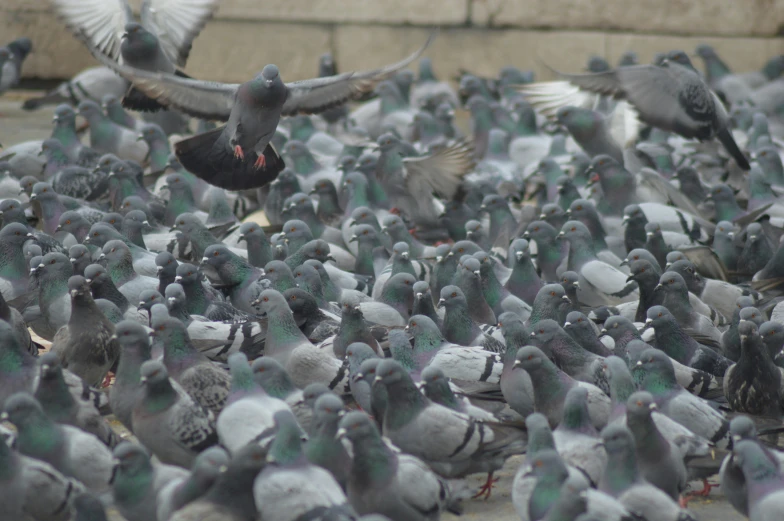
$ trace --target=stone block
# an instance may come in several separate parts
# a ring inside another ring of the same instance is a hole
[[[689,35],[698,34],[722,36],[772,36],[777,34],[784,19],[784,1],[779,0],[537,0],[473,0],[471,8],[471,20],[473,24],[538,28],[626,31]]]
[[[359,22],[427,24],[464,24],[467,20],[470,0],[402,0],[391,1],[381,0],[269,0],[262,2],[255,0],[228,0],[223,2],[218,13],[218,18],[231,18],[238,19],[334,22]]]
[[[186,71],[194,77],[227,82],[244,82],[256,75],[267,63],[276,63],[285,82],[314,77],[317,73],[318,56],[331,49],[331,31],[329,27],[317,25],[247,21],[217,20],[208,24],[200,36],[195,40]]]
[[[771,39],[753,38],[684,37],[620,33],[612,33],[607,35],[607,57],[611,64],[616,64],[622,53],[628,50],[637,51],[641,63],[650,63],[656,53],[674,50],[684,50],[692,56],[695,67],[702,70],[703,62],[699,57],[693,55],[698,44],[704,43],[713,46],[718,54],[727,64],[731,69],[742,72],[759,69],[774,52],[769,48]]]
[[[501,67],[511,65],[524,69],[533,69],[541,80],[553,77],[541,62],[557,64],[565,70],[579,70],[585,62],[585,58],[591,54],[605,54],[605,34],[599,33],[529,31],[519,30],[442,29],[427,53],[433,60],[437,74],[442,78],[451,78],[461,68],[485,76],[495,76]],[[420,28],[399,27],[337,26],[334,41],[336,58],[342,70],[375,67],[382,63],[390,63],[413,51],[426,39],[428,31]]]

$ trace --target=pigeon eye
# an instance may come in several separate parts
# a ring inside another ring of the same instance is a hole
[[[544,332],[543,328],[542,330],[541,328],[539,331],[540,334],[543,334]]]
[[[20,235],[20,232],[18,231],[14,233],[18,236]]]
[[[672,284],[676,283],[675,282],[674,279],[670,279],[669,283]]]
[[[555,296],[556,294],[554,291],[550,293],[552,295],[550,296]]]
[[[42,190],[43,193],[45,193],[49,190],[45,188],[45,189]]]
[[[363,233],[363,235],[367,235],[368,233],[368,232],[366,229]]]
[[[533,359],[533,355],[529,355],[527,358],[528,360],[532,360]]]
[[[153,295],[153,296],[150,297],[150,300],[156,300],[157,297]]]
[[[642,405],[643,405],[641,401],[637,401],[636,404],[638,407],[642,407]]]
[[[578,211],[583,209],[582,206],[583,205],[578,205],[580,206],[577,206],[576,210],[578,210]]]
[[[640,271],[640,273],[644,273],[645,272],[645,268],[641,268]]]
[[[662,317],[664,315],[660,312],[658,315],[658,317]]]
[[[538,226],[533,229],[534,232],[539,231],[539,227]]]
[[[165,326],[159,326],[157,329],[160,331],[164,331],[165,330]]]
[[[216,250],[213,255],[216,256],[220,255],[219,254],[218,250],[217,252]]]
[[[572,226],[571,231],[575,232],[573,231],[576,231],[576,227],[573,227]]]
[[[321,254],[321,250],[319,249],[317,249],[316,252],[316,254]]]
[[[110,251],[112,252],[116,252],[116,248],[114,248]]]
[[[458,296],[457,295],[456,292],[453,292],[451,296],[454,297]]]
[[[412,322],[411,325],[411,326],[415,327],[417,326],[416,322]]]
[[[577,322],[579,323],[583,321],[583,320],[582,318],[578,318]]]
[[[50,265],[52,265],[56,263],[56,259],[55,261],[54,259],[50,261]]]

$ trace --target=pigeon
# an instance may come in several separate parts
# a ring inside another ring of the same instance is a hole
[[[525,346],[517,351],[515,366],[523,369],[530,375],[533,385],[536,410],[546,416],[552,427],[559,425],[564,415],[564,405],[567,394],[572,387],[585,387],[589,393],[589,414],[594,427],[600,428],[607,424],[610,413],[611,402],[605,393],[597,387],[587,383],[576,381],[556,367],[554,363],[548,359],[542,351],[533,346]]]
[[[679,505],[663,491],[648,483],[641,475],[637,464],[635,452],[635,442],[631,432],[623,425],[610,425],[603,430],[601,434],[608,457],[607,466],[600,485],[599,489],[618,499],[620,503],[630,511],[642,516],[647,519],[678,520],[692,520],[697,519],[689,512],[681,509]]]
[[[87,489],[98,494],[108,491],[112,472],[112,456],[109,448],[96,437],[70,425],[58,425],[45,414],[40,405],[32,396],[22,393],[16,393],[5,402],[3,416],[17,428],[16,444],[20,453],[45,461],[64,474],[83,483]]]
[[[375,425],[366,414],[356,411],[345,415],[341,420],[337,435],[350,443],[354,456],[347,480],[347,496],[354,510],[360,515],[374,513],[384,515],[393,521],[438,519],[440,512],[446,510],[460,512],[456,497],[448,482],[438,476],[420,459],[407,454],[400,454],[385,443]]]
[[[278,431],[267,455],[267,463],[254,482],[253,491],[261,520],[271,520],[282,521],[299,519],[303,516],[311,516],[318,512],[338,520],[349,520],[357,517],[338,483],[328,471],[307,461],[303,451],[300,429],[290,411],[280,411],[275,414],[275,423]]]
[[[748,160],[739,149],[729,130],[729,117],[718,97],[702,79],[685,53],[681,51],[672,51],[661,65],[635,65],[593,74],[577,75],[558,74],[580,88],[594,93],[627,100],[636,110],[641,122],[668,131],[675,132],[686,138],[704,141],[716,136],[742,170],[749,170],[750,166]]]
[[[575,467],[586,475],[593,484],[598,484],[604,472],[607,460],[596,430],[592,424],[595,420],[590,416],[589,393],[585,387],[573,386],[566,394],[563,409],[563,419],[553,431],[553,437],[556,449],[565,462]]]
[[[262,186],[272,180],[284,168],[284,163],[274,148],[268,145],[281,116],[317,112],[339,105],[372,89],[375,85],[418,57],[429,44],[429,40],[422,48],[401,62],[379,69],[357,73],[346,73],[334,76],[285,84],[280,78],[278,67],[272,64],[267,65],[254,79],[242,84],[226,84],[205,82],[176,76],[166,72],[148,72],[132,66],[121,65],[94,51],[95,57],[133,83],[135,88],[153,98],[161,104],[199,118],[228,121],[227,125],[179,142],[175,148],[178,159],[185,168],[206,181],[233,190]],[[246,108],[263,115],[262,119],[243,116]],[[262,120],[269,123],[259,125]]]
[[[105,419],[101,417],[99,410],[94,403],[86,400],[78,401],[70,394],[59,359],[56,354],[49,352],[40,357],[40,376],[35,395],[45,413],[53,420],[58,423],[71,425],[94,435],[110,448],[114,447],[119,443],[119,439]]]
[[[164,463],[190,468],[199,452],[217,443],[218,439],[214,419],[211,413],[178,387],[174,387],[162,362],[150,360],[143,363],[141,369],[141,379],[143,390],[138,396],[132,415],[132,423],[136,437]]]
[[[156,519],[156,510],[158,498],[164,488],[171,483],[188,478],[188,472],[184,469],[170,465],[152,461],[149,453],[140,445],[129,442],[123,442],[115,448],[113,455],[117,465],[114,472],[112,483],[112,496],[118,511],[129,521],[140,521],[148,519]]]
[[[502,335],[498,335],[493,331],[476,323],[469,314],[468,304],[465,296],[460,288],[456,286],[450,285],[442,288],[438,306],[446,308],[442,329],[445,338],[449,341],[460,345],[471,346],[482,346],[486,351],[499,352],[503,351]]]
[[[341,399],[332,393],[327,393],[317,399],[313,408],[313,419],[310,425],[308,440],[303,449],[305,455],[310,463],[320,466],[331,473],[342,489],[346,490],[346,486],[352,463],[352,459],[338,437],[338,425],[342,418],[347,412]]]
[[[744,440],[739,441],[733,448],[733,456],[736,465],[740,466],[746,482],[749,518],[756,521],[758,520],[775,519],[784,494],[782,490],[781,475],[777,462],[772,461],[767,453],[755,440]]]
[[[245,354],[235,353],[229,357],[229,365],[231,372],[231,390],[224,410],[217,416],[216,427],[217,433],[221,443],[231,454],[235,454],[248,443],[254,442],[260,445],[268,446],[275,432],[273,415],[276,411],[289,409],[286,403],[276,397],[270,396],[258,382]]]
[[[376,381],[386,388],[389,400],[383,419],[383,434],[405,452],[420,458],[442,476],[455,477],[475,472],[492,472],[500,467],[505,459],[522,449],[523,442],[517,429],[494,423],[480,423],[468,416],[432,402],[421,394],[403,368],[394,360],[383,360],[376,369]],[[492,478],[491,474],[481,493],[490,493]],[[429,433],[423,437],[422,432]]]
[[[119,356],[119,345],[115,337],[114,326],[100,311],[93,300],[86,280],[80,276],[73,276],[68,281],[68,290],[71,296],[71,312],[68,324],[59,330],[52,341],[52,352],[58,356],[63,367],[67,368],[93,386],[101,385],[106,374],[116,362]]]
[[[303,391],[296,387],[283,367],[273,358],[261,357],[253,361],[251,366],[255,382],[261,386],[267,394],[274,398],[284,401],[292,411],[303,429],[308,430],[312,415],[313,409],[304,404]]]
[[[132,414],[138,395],[141,391],[141,365],[151,358],[151,349],[147,329],[139,323],[125,320],[115,326],[115,332],[119,346],[120,355],[115,375],[115,380],[109,391],[109,400],[112,411],[115,415],[129,430],[133,431],[132,420]]]
[[[220,475],[226,468],[229,462],[229,457],[226,451],[219,447],[212,447],[200,453],[195,460],[189,476],[178,479],[173,479],[160,488],[156,500],[156,511],[157,519],[170,519],[172,514],[192,502],[203,497],[215,483]]]

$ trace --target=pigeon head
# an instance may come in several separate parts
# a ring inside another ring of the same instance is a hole
[[[174,173],[166,176],[165,179],[165,184],[162,188],[167,189],[173,197],[187,193],[192,193],[186,177],[182,174]]]
[[[84,100],[79,103],[78,108],[78,113],[88,121],[88,123],[92,122],[94,123],[99,121],[103,119],[103,113],[100,106],[93,101],[89,100]]]
[[[446,307],[446,309],[454,308],[460,306],[467,306],[467,302],[464,294],[459,287],[452,285],[444,286],[440,293],[440,299],[438,303],[438,307]]]
[[[285,222],[282,228],[281,236],[283,236],[287,242],[294,244],[301,244],[313,240],[313,234],[309,226],[303,221],[294,219]]]
[[[267,263],[264,268],[266,279],[272,282],[273,287],[281,287],[285,286],[285,290],[296,285],[293,273],[289,266],[284,261],[274,260]]]
[[[184,307],[187,299],[184,289],[179,283],[171,283],[166,287],[165,292],[166,303],[168,308],[172,309],[176,307]]]
[[[674,271],[668,271],[663,273],[659,280],[659,284],[655,287],[656,291],[663,291],[667,293],[681,293],[686,294],[688,293],[688,289],[682,276]]]
[[[529,242],[525,239],[515,239],[511,245],[512,252],[518,262],[529,255]]]
[[[539,218],[544,221],[554,226],[559,225],[565,221],[567,217],[566,212],[561,206],[555,203],[548,203],[543,206]]]
[[[124,242],[120,240],[109,240],[103,247],[101,256],[99,256],[99,260],[104,260],[109,267],[118,263],[132,263],[132,258],[130,250]]]
[[[389,359],[383,359],[378,365],[376,369],[376,376],[375,381],[387,386],[403,381],[410,378],[404,368],[396,361]]]
[[[36,201],[42,204],[49,202],[54,202],[58,200],[58,195],[49,183],[43,182],[37,182],[33,187],[30,197],[31,201]]]
[[[593,55],[589,57],[586,67],[586,71],[592,73],[597,73],[606,72],[611,69],[610,65],[608,61],[602,57],[597,55]]]
[[[141,383],[149,388],[154,388],[168,382],[168,373],[162,361],[158,360],[148,360],[141,365],[140,373],[141,375],[140,379]],[[174,322],[180,323],[175,319],[168,319]]]
[[[98,285],[106,281],[109,277],[105,267],[99,264],[90,264],[85,268],[84,275],[86,282],[91,286]]]
[[[384,133],[377,139],[377,143],[381,151],[384,152],[392,150],[400,146],[401,142],[398,137],[391,133]]]
[[[579,276],[576,272],[572,271],[567,271],[562,273],[560,283],[566,292],[567,291],[579,289]]]
[[[44,414],[40,404],[33,396],[27,393],[15,393],[6,400],[3,410],[2,419],[6,419],[18,428],[22,428],[28,425],[36,418],[43,416]]]
[[[299,288],[289,288],[282,293],[299,326],[304,324],[307,319],[317,314],[319,310],[317,302],[314,297],[305,291]]]
[[[666,307],[658,305],[650,307],[647,312],[646,327],[651,327],[655,328],[675,322],[675,318]]]
[[[108,224],[115,228],[116,230],[121,231],[121,226],[124,218],[121,214],[114,212],[108,212],[102,217],[101,222]]]
[[[44,278],[70,276],[73,269],[69,258],[63,254],[58,252],[50,252],[42,258],[41,263],[38,267],[38,276]]]
[[[364,206],[356,207],[349,217],[353,220],[350,223],[351,226],[362,225],[377,225],[378,223],[377,219],[374,213],[368,208]]]
[[[473,241],[463,240],[455,243],[450,250],[450,254],[454,255],[459,259],[466,255],[472,255],[477,252],[482,250]]]
[[[374,154],[367,153],[360,156],[356,161],[356,169],[360,172],[366,174],[370,172],[375,172],[378,161],[378,156]]]
[[[58,377],[61,372],[61,363],[59,357],[53,353],[49,352],[42,355],[39,359],[40,375],[41,379],[52,380]]]
[[[359,371],[354,378],[355,381],[364,381],[372,386],[376,381],[376,377],[377,367],[383,359],[373,357],[364,361],[360,364]]]
[[[234,256],[226,246],[222,244],[214,244],[207,247],[204,252],[204,256],[202,259],[202,263],[210,266],[216,269],[220,269],[225,264],[233,260]]]
[[[88,296],[92,299],[91,297],[90,288],[84,277],[78,275],[74,275],[68,279],[67,285],[69,293],[72,298],[77,298],[79,297],[84,298]]]
[[[345,316],[362,316],[362,313],[360,304],[359,299],[355,296],[347,294],[347,295],[342,297],[341,302],[341,313]]]
[[[336,436],[342,439],[346,439],[351,442],[369,438],[379,438],[379,433],[375,424],[366,413],[359,411],[354,411],[345,415],[340,421],[338,430]]]
[[[403,94],[399,85],[393,80],[386,80],[378,83],[374,89],[374,93],[384,101],[391,101],[402,105],[405,101]]]
[[[615,340],[619,339],[624,334],[628,332],[637,332],[636,326],[627,318],[619,315],[617,316],[610,316],[604,323],[601,333],[609,336]]]
[[[533,307],[544,307],[548,309],[558,309],[562,304],[571,302],[566,295],[564,288],[561,284],[548,284],[540,288],[535,299]]]
[[[96,172],[102,172],[108,174],[112,171],[115,164],[121,161],[116,155],[112,154],[103,154],[99,159],[93,171]]]
[[[464,271],[466,276],[470,278],[480,278],[481,274],[481,266],[479,261],[475,258],[469,257],[462,263],[462,267]]]
[[[565,239],[571,242],[576,240],[581,241],[591,241],[591,234],[587,227],[582,222],[574,220],[570,220],[564,224],[558,236],[559,239]]]
[[[556,115],[556,120],[570,131],[574,135],[578,135],[582,132],[591,131],[596,125],[600,123],[603,116],[593,110],[570,106],[565,106],[557,110]]]
[[[345,174],[353,171],[357,165],[357,158],[351,155],[343,155],[338,159],[336,167],[339,171]],[[374,156],[366,156],[368,159]]]
[[[558,482],[562,482],[566,480],[569,473],[566,466],[561,458],[555,450],[546,449],[536,453],[530,462],[532,473],[538,478],[550,477],[554,479]]]
[[[615,423],[609,425],[602,430],[601,435],[605,450],[610,454],[623,454],[635,451],[635,442],[632,434],[626,426],[622,424]]]
[[[319,422],[328,422],[337,425],[341,418],[346,415],[346,410],[343,401],[336,395],[332,393],[328,393],[319,397],[315,402],[313,410],[314,419]]]
[[[121,234],[109,224],[101,222],[97,222],[92,225],[87,235],[83,241],[83,244],[90,244],[102,248],[109,241],[122,238]]]
[[[480,239],[483,235],[483,227],[480,221],[474,220],[470,220],[465,223],[466,238],[469,240],[475,241]]]
[[[183,263],[176,267],[176,275],[174,279],[175,283],[191,284],[199,281],[203,278],[201,273],[197,267],[191,264]]]
[[[310,288],[310,291],[314,291],[318,296],[323,291],[321,278],[315,268],[311,266],[303,264],[293,270],[293,275],[298,285],[299,285],[305,288]]]
[[[507,200],[501,196],[496,194],[491,194],[485,196],[482,201],[480,208],[479,207],[480,212],[486,212],[491,213],[498,210],[508,210],[509,206]]]
[[[179,346],[189,343],[190,339],[185,326],[180,320],[171,317],[159,318],[153,313],[152,316],[152,336],[159,340],[165,345]]]
[[[571,311],[566,317],[566,321],[563,328],[565,330],[575,329],[587,326],[591,328],[591,331],[593,331],[590,321],[587,316],[582,313],[578,311]]]
[[[749,320],[741,320],[738,327],[738,331],[741,339],[741,345],[743,346],[759,338],[760,336],[757,325],[753,321]]]
[[[313,408],[315,404],[315,402],[319,397],[332,392],[326,385],[320,382],[315,382],[310,384],[303,389],[303,400],[308,407]]]
[[[708,199],[712,200],[716,203],[735,203],[735,194],[732,189],[728,186],[724,184],[716,184],[708,194]]]
[[[513,367],[519,367],[529,372],[534,371],[542,367],[546,362],[546,357],[540,349],[534,346],[528,346],[520,347],[516,355],[516,360]]]
[[[674,376],[674,371],[672,363],[669,357],[662,351],[653,348],[649,348],[643,351],[636,365],[649,373],[662,374],[670,373]]]
[[[279,391],[293,387],[288,374],[283,366],[276,360],[270,357],[260,357],[252,362],[251,369],[253,378],[267,393],[276,397],[280,398]],[[246,366],[248,362],[246,357],[245,359],[238,361]]]
[[[172,231],[178,231],[188,236],[189,236],[195,232],[202,230],[206,228],[201,220],[193,214],[188,212],[178,215],[171,228]]]
[[[735,443],[745,439],[756,440],[757,438],[757,429],[754,423],[750,417],[744,415],[740,415],[733,418],[730,422],[729,429]]]
[[[115,325],[115,333],[118,339],[121,349],[125,348],[126,346],[149,345],[149,335],[146,329],[138,322],[130,320],[124,320]]]
[[[228,453],[225,449],[217,446],[213,446],[205,450],[198,455],[195,460],[191,472],[191,479],[197,483],[199,490],[207,490],[227,468],[230,461]]]
[[[28,232],[27,227],[19,223],[9,223],[0,230],[0,239],[6,244],[21,248],[24,243],[32,239],[32,234]]]
[[[69,258],[72,264],[76,265],[84,261],[91,262],[90,253],[88,249],[84,245],[80,244],[75,244],[69,248]]]
[[[784,344],[784,325],[776,321],[768,321],[763,323],[759,327],[759,333],[764,342],[768,346],[769,352],[772,358],[779,354]]]
[[[12,222],[17,222],[22,223],[26,222],[26,218],[24,214],[24,207],[17,199],[5,199],[0,202],[0,216],[4,225],[6,225]]]
[[[674,50],[667,53],[667,59],[668,61],[677,63],[682,66],[694,69],[692,62],[688,55],[685,51],[679,50]]]
[[[638,56],[636,52],[630,50],[623,53],[619,60],[618,67],[625,67],[639,64],[639,60]]]
[[[310,195],[315,194],[321,197],[334,197],[337,192],[334,183],[328,179],[322,179],[316,183],[309,193]]]
[[[747,481],[763,481],[773,476],[779,476],[778,466],[763,449],[761,444],[755,440],[740,440],[733,448],[733,459],[734,463],[740,466]]]
[[[660,276],[659,271],[648,259],[639,259],[633,261],[629,264],[630,272],[626,282],[635,281],[641,285],[649,285],[654,286],[658,283]]]
[[[249,242],[255,240],[263,240],[266,236],[263,228],[254,222],[244,222],[240,227],[239,232],[240,234],[238,240],[242,241],[243,240]]]
[[[646,233],[646,237],[650,240],[652,238],[661,238],[662,236],[661,226],[655,222],[648,222],[644,228]]]
[[[74,126],[75,122],[76,114],[71,106],[66,104],[60,104],[55,108],[53,117],[53,121],[57,127],[64,126]]]
[[[267,453],[267,448],[257,443],[249,443],[235,453],[229,462],[226,472],[227,474],[242,475],[249,476],[258,474],[267,463],[268,454]]]
[[[157,50],[158,42],[156,37],[141,24],[136,22],[130,22],[125,25],[122,37],[123,42],[120,46],[124,56],[137,59]],[[130,53],[129,57],[126,53]]]
[[[375,352],[368,344],[361,342],[352,342],[346,349],[345,358],[349,360],[351,366],[357,368],[364,361],[371,358],[377,358],[377,354]]]
[[[532,221],[528,226],[522,237],[527,240],[551,241],[557,236],[557,232],[555,228],[544,220],[539,220],[537,221]]]
[[[123,442],[114,447],[113,456],[117,463],[117,471],[129,475],[136,475],[145,472],[149,472],[152,468],[149,454],[144,447],[138,444],[130,442]]]
[[[166,142],[167,137],[164,131],[157,124],[151,123],[147,123],[142,126],[139,133],[139,139],[144,140],[146,143],[151,144],[159,142]]]
[[[431,335],[439,332],[438,326],[428,317],[424,315],[415,315],[410,318],[406,327],[406,331],[410,333],[415,338],[421,335]]]
[[[132,210],[127,212],[123,218],[122,225],[123,228],[127,227],[128,229],[136,231],[136,230],[140,231],[150,226],[146,215],[142,210]]]
[[[120,101],[115,95],[111,94],[107,94],[102,97],[101,101],[101,105],[105,110],[109,110],[114,108],[121,107]]]
[[[306,145],[302,141],[291,139],[293,140],[289,140],[283,148],[282,153],[286,156],[292,158],[292,159],[305,156],[310,156],[310,153]]]
[[[299,251],[307,259],[312,259],[317,260],[323,263],[329,260],[335,260],[330,253],[330,249],[329,245],[325,240],[317,239],[306,243]]]
[[[657,269],[657,273],[660,273],[659,264],[658,262],[651,252],[643,248],[635,248],[627,254],[627,256],[622,264],[623,265],[630,265],[632,262],[643,259],[649,262]]]
[[[138,196],[126,196],[122,201],[120,208],[120,212],[128,212],[134,210],[139,210],[144,212],[148,217],[152,214],[148,205]]]
[[[418,281],[413,284],[414,299],[418,300],[430,298],[432,299],[430,286],[427,282],[423,281]]]
[[[652,412],[657,408],[652,395],[645,391],[639,391],[632,394],[628,399],[626,403],[627,407],[627,412],[631,418],[640,419],[644,419],[650,416]]]
[[[287,304],[285,299],[281,293],[273,289],[267,289],[262,291],[258,299],[260,308],[262,315],[277,312],[291,313],[290,309]]]

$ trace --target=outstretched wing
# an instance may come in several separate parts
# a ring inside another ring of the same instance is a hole
[[[171,61],[180,67],[184,66],[189,55],[193,41],[212,17],[218,8],[219,0],[144,0],[141,9],[141,20],[143,25],[157,36],[162,48]]]
[[[421,56],[436,36],[433,32],[421,48],[401,61],[384,67],[368,71],[343,73],[335,76],[304,80],[286,84],[289,94],[282,110],[282,115],[291,115],[299,113],[317,113],[360,97],[373,91],[378,83],[389,78]]]
[[[97,51],[115,61],[119,60],[121,39],[126,24],[133,21],[132,13],[126,0],[50,0],[58,15],[75,35],[88,41]]]

